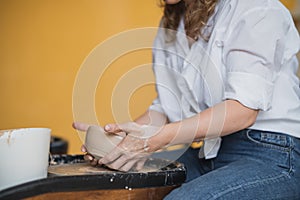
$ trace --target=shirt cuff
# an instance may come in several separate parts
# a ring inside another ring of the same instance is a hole
[[[152,102],[152,105],[147,109],[150,110],[151,110],[159,112],[164,114],[164,111],[162,107],[158,98],[156,99]]]

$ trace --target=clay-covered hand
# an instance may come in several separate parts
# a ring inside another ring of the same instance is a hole
[[[124,124],[109,124],[104,127],[105,131],[114,134],[122,134],[126,133],[126,135],[122,141],[109,153],[98,161],[99,164],[104,164],[110,168],[122,171],[139,170],[143,168],[145,162],[150,155],[155,151],[161,148],[159,144],[153,144],[150,139],[155,135],[159,133],[161,127],[142,125],[133,122],[129,122]]]

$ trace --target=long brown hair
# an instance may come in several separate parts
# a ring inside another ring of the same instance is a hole
[[[195,40],[197,40],[199,36],[208,42],[209,36],[203,33],[203,28],[205,28],[209,19],[214,13],[216,5],[219,0],[182,0],[176,4],[165,4],[161,2],[164,8],[163,27],[167,29],[175,30],[176,31],[179,25],[181,17],[184,17],[184,22],[186,35]],[[170,37],[174,37],[176,35],[172,34],[174,35]]]

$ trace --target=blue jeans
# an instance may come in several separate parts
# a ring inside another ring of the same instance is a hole
[[[167,200],[174,199],[189,199],[213,200],[217,199],[234,200],[248,200],[260,199],[265,200],[272,199],[289,200],[300,199],[300,139],[279,133],[259,131],[257,130],[243,130],[236,133],[226,136],[222,138],[222,144],[217,157],[212,159],[207,160],[198,158],[198,150],[190,148],[177,160],[185,164],[187,171],[187,180],[182,186],[174,190],[164,198]]]

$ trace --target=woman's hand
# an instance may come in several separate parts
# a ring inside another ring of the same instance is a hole
[[[122,171],[137,170],[141,170],[148,157],[154,152],[159,149],[163,147],[162,143],[157,143],[151,142],[152,137],[160,131],[161,127],[144,125],[140,125],[133,122],[129,122],[124,124],[109,124],[104,127],[104,130],[109,133],[123,136],[124,138],[117,147],[104,157],[102,159],[98,160],[86,151],[88,150],[82,144],[81,150],[84,154],[84,159],[94,166],[103,164],[113,169]],[[78,122],[74,122],[72,126],[74,129],[85,132],[87,131],[90,125],[83,123]]]
[[[160,144],[155,144],[151,142],[151,138],[155,135],[160,132],[160,127],[144,125],[140,125],[133,122],[129,122],[124,124],[109,124],[104,127],[104,130],[108,132],[113,134],[124,135],[125,131],[126,135],[123,140],[119,143],[117,147],[113,149],[110,153],[98,161],[99,164],[103,164],[113,169],[122,171],[137,170],[141,170],[143,167],[145,162],[150,155],[155,151],[161,148]]]

